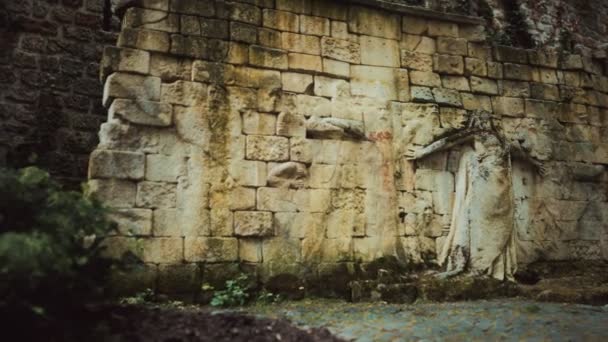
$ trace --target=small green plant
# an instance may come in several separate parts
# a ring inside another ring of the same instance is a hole
[[[282,301],[283,299],[281,295],[279,294],[273,294],[273,293],[266,290],[264,290],[258,295],[257,300],[259,303],[272,304],[278,303]]]
[[[153,301],[155,297],[155,294],[153,290],[149,288],[145,290],[138,293],[131,297],[120,298],[120,303],[122,304],[133,305],[139,305],[149,303]]]
[[[237,278],[225,281],[225,290],[218,290],[214,292],[210,305],[217,307],[221,307],[240,306],[244,305],[250,296],[248,292],[250,288],[248,275],[240,274]],[[206,291],[215,289],[208,284],[203,284],[202,289]]]

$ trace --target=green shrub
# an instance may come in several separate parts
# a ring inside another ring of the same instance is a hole
[[[220,307],[241,306],[245,304],[249,298],[249,292],[250,288],[249,279],[246,274],[241,274],[235,279],[227,280],[225,284],[226,286],[224,290],[218,290],[214,292],[213,297],[210,304],[213,306]],[[202,286],[204,290],[213,289],[206,284]]]
[[[106,218],[105,211],[100,203],[78,192],[61,190],[60,186],[52,180],[46,172],[32,166],[18,171],[0,168],[0,312],[17,312],[52,316],[67,309],[98,298],[103,294],[103,287],[111,262],[101,257],[101,241],[111,228],[111,224]]]

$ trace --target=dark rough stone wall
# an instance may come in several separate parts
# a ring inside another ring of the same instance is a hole
[[[99,63],[104,45],[114,45],[119,24],[117,19],[111,18],[108,32],[102,29],[104,8],[104,0],[2,0],[0,4],[0,164],[16,167],[33,164],[46,168],[56,177],[67,184],[75,185],[86,178],[88,156],[97,143],[97,132],[100,125],[105,119],[105,111],[101,105],[102,88],[99,78]]]

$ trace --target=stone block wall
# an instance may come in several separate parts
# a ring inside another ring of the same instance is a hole
[[[51,174],[65,183],[76,185],[86,178],[88,156],[97,144],[97,131],[105,116],[105,111],[100,102],[102,90],[99,80],[99,62],[104,45],[115,45],[118,20],[110,21],[109,31],[102,30],[104,0],[9,0],[0,2],[0,165],[19,167],[33,163],[49,170]]]
[[[313,279],[388,255],[410,263],[433,262],[448,232],[461,148],[456,148],[413,163],[403,158],[408,147],[424,145],[464,125],[471,110],[491,111],[505,136],[522,142],[548,169],[546,177],[537,176],[526,163],[514,162],[512,179],[517,211],[518,261],[523,264],[540,258],[556,260],[608,258],[608,173],[608,79],[605,59],[484,45],[483,23],[476,18],[449,16],[440,21],[430,12],[380,8],[341,1],[254,0],[244,1],[148,0],[126,10],[117,46],[106,48],[101,66],[105,82],[103,102],[109,113],[107,122],[101,126],[99,147],[91,155],[89,173],[91,189],[114,210],[120,232],[108,240],[110,254],[119,257],[129,251],[144,263],[140,271],[128,275],[131,282],[169,292],[186,292],[239,267],[257,272],[264,280],[284,272]]]

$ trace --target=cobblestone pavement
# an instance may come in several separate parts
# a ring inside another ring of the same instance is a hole
[[[354,304],[341,301],[314,300],[248,307],[244,310],[257,315],[287,318],[300,327],[316,327],[325,326],[338,336],[349,340],[364,341],[608,341],[608,307],[600,307],[572,304],[544,303],[519,300],[502,300],[450,303],[419,303],[411,305],[390,305],[377,303]]]

